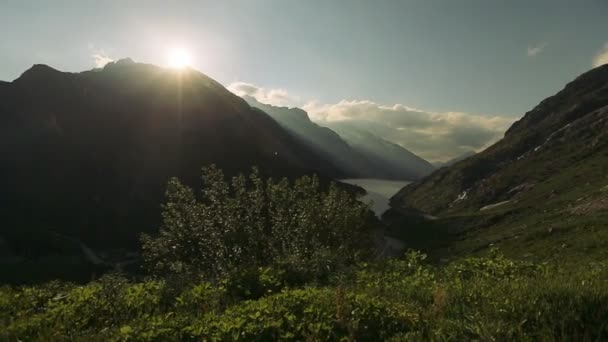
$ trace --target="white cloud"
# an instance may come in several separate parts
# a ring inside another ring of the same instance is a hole
[[[114,61],[114,59],[108,56],[108,55],[104,50],[97,47],[94,43],[88,41],[87,45],[90,55],[94,62],[96,68],[101,68],[105,66],[106,64]]]
[[[545,48],[547,45],[546,43],[542,43],[535,46],[529,46],[527,49],[527,53],[528,57],[535,57],[541,53],[542,53]]]
[[[323,104],[312,100],[301,107],[309,113],[310,119],[320,124],[333,125],[342,123],[361,128],[385,139],[400,145],[430,161],[444,161],[472,150],[479,151],[501,138],[506,130],[515,119],[501,116],[488,116],[457,112],[432,112],[401,104],[385,105],[365,100],[344,100],[333,104]],[[248,95],[254,97],[260,102],[277,106],[296,106],[304,102],[282,89],[269,89],[243,82],[229,84],[228,89],[240,96]]]
[[[346,122],[350,125],[366,129],[379,136],[400,145],[430,161],[443,161],[460,155],[471,150],[480,151],[501,138],[514,119],[500,116],[488,116],[471,114],[459,112],[434,112],[421,110],[400,104],[388,105],[377,104],[371,101],[359,100],[348,101],[344,100],[334,104],[326,104],[310,103],[303,107],[308,111],[311,118],[321,124],[325,123],[332,124]]]
[[[287,91],[283,89],[268,89],[244,82],[235,82],[226,87],[232,92],[240,96],[250,96],[256,98],[259,102],[277,106],[297,106],[300,98],[289,95]]]
[[[608,43],[606,43],[603,48],[597,53],[593,59],[593,67],[597,67],[606,64],[608,64]]]
[[[111,62],[114,61],[113,59],[108,56],[102,51],[98,51],[98,53],[94,53],[92,56],[94,60],[95,64],[97,68],[101,68],[105,66],[106,64]]]

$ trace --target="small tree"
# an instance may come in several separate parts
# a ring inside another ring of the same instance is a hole
[[[291,184],[286,178],[279,181],[261,179],[258,171],[255,167],[247,178],[241,174],[227,182],[222,171],[213,166],[203,169],[203,190],[198,199],[192,190],[175,179],[169,181],[162,213],[163,223],[158,235],[154,237],[147,235],[142,236],[144,258],[154,271],[162,273],[197,274],[213,277],[220,277],[240,268],[264,266],[285,262],[305,267],[311,264],[342,265],[352,262],[370,251],[370,235],[366,228],[368,207],[360,202],[352,195],[340,189],[333,182],[327,191],[322,191],[317,177],[302,177]]]

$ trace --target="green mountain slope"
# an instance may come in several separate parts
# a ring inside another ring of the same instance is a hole
[[[574,256],[606,256],[608,242],[608,64],[580,76],[555,95],[543,101],[509,129],[503,139],[486,150],[446,168],[442,168],[423,180],[407,186],[392,198],[391,203],[396,212],[414,209],[440,217],[431,224],[436,227],[436,239],[443,240],[444,256],[482,250],[492,244],[498,245],[520,256],[555,258]],[[404,224],[400,227],[397,234],[409,235]]]

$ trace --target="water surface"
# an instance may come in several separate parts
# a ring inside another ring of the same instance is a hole
[[[357,178],[353,179],[341,179],[342,182],[359,186],[366,190],[367,194],[362,197],[361,200],[367,203],[371,202],[373,211],[379,216],[389,208],[389,199],[403,187],[412,182],[406,181],[400,181],[377,179],[370,179]]]

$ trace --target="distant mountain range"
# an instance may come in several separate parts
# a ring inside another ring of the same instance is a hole
[[[608,254],[608,190],[608,64],[582,74],[557,94],[544,100],[509,128],[504,138],[485,150],[450,166],[439,169],[423,180],[409,184],[391,199],[395,211],[405,212],[412,209],[436,216],[445,223],[445,229],[455,241],[449,248],[451,255],[475,252],[494,245],[515,254],[541,258],[593,257],[605,260]]]
[[[428,175],[435,170],[435,167],[425,160],[397,144],[385,140],[373,134],[358,124],[348,121],[327,122],[328,127],[336,131],[342,137],[355,149],[369,160],[374,165],[388,173],[385,178],[403,180],[415,180],[420,179]]]
[[[296,108],[279,107],[261,103],[251,96],[244,96],[245,100],[252,106],[260,109],[267,113],[282,126],[291,132],[303,142],[350,175],[349,178],[371,178],[401,180],[417,180],[431,173],[435,168],[428,162],[402,147],[398,145],[387,141],[359,127],[348,122],[337,122],[323,123],[324,127],[319,124],[312,122],[304,110]]]
[[[35,65],[14,81],[0,83],[0,210],[3,218],[2,231],[17,230],[21,227],[39,227],[86,240],[90,244],[102,244],[109,241],[135,241],[139,232],[157,228],[163,192],[170,176],[178,177],[189,185],[200,184],[200,167],[215,163],[229,175],[249,170],[254,165],[259,166],[263,174],[278,177],[293,177],[317,172],[323,179],[349,177],[348,173],[295,137],[264,112],[251,106],[210,78],[193,70],[173,70],[123,59],[109,64],[101,69],[76,73],[61,72],[45,65]]]

